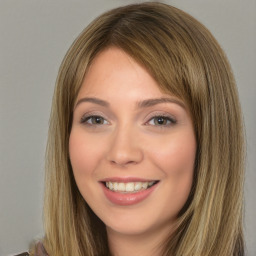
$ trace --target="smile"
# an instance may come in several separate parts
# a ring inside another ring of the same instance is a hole
[[[128,193],[136,193],[149,188],[156,184],[159,181],[141,182],[126,182],[128,183],[121,182],[107,181],[106,183],[105,181],[105,186],[110,190],[115,192]]]
[[[115,205],[128,206],[136,204],[148,198],[153,192],[156,188],[160,182],[159,180],[143,180],[131,178],[124,179],[124,178],[114,178],[108,179],[100,182],[104,193],[106,197],[109,201]]]

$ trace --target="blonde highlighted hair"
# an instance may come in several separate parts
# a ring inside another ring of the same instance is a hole
[[[185,101],[191,111],[197,142],[197,152],[193,186],[189,197],[177,219],[177,228],[173,234],[163,242],[163,255],[188,256],[244,256],[244,248],[242,224],[243,210],[244,150],[244,139],[242,119],[236,86],[229,64],[222,49],[208,30],[191,16],[176,8],[160,3],[143,3],[117,8],[105,13],[93,21],[77,38],[67,53],[60,67],[53,99],[47,147],[44,212],[45,237],[43,242],[49,256],[100,256],[111,255],[108,247],[105,227],[101,220],[93,213],[79,192],[74,179],[70,162],[68,148],[74,103],[87,70],[95,56],[108,47],[119,47],[146,68],[164,92],[174,95]]]

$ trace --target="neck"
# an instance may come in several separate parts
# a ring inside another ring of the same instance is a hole
[[[165,230],[160,231],[158,229],[154,232],[147,232],[140,234],[122,234],[111,229],[107,228],[108,239],[110,251],[113,256],[131,256],[129,255],[138,256],[162,256],[163,242],[170,234],[170,226]]]

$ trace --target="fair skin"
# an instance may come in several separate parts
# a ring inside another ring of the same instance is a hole
[[[110,249],[115,256],[138,255],[143,256],[160,255],[161,244],[172,231],[178,213],[184,205],[188,197],[192,185],[196,147],[196,141],[192,121],[185,103],[173,96],[162,92],[157,83],[148,72],[128,55],[121,50],[112,47],[101,52],[93,61],[86,75],[76,101],[69,143],[70,160],[77,185],[83,197],[94,212],[106,225]]]

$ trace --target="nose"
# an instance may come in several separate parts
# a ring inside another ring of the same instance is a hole
[[[109,150],[107,154],[107,159],[110,163],[115,165],[118,166],[126,167],[127,165],[131,165],[140,163],[143,159],[143,147],[140,143],[138,139],[139,134],[137,134],[134,130],[127,128],[120,128],[115,131],[112,135],[111,140],[109,146]]]

